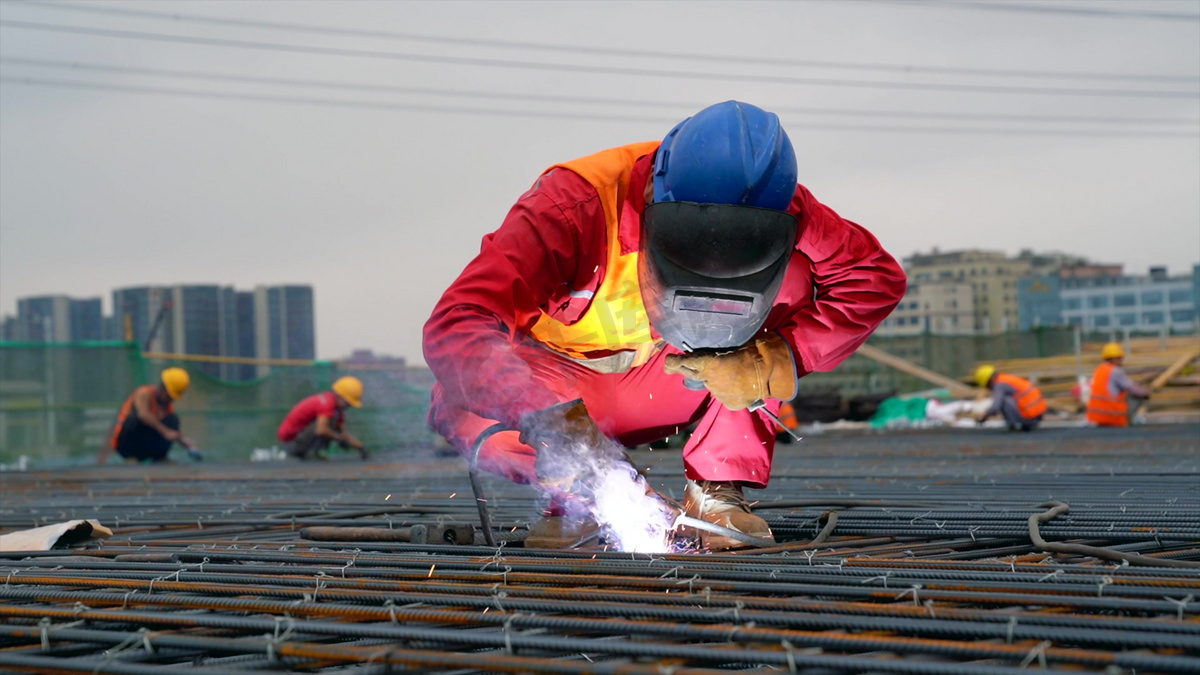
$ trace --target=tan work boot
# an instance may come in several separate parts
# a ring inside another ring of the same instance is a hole
[[[695,481],[688,478],[685,493],[684,509],[687,516],[722,526],[762,539],[774,541],[773,534],[764,519],[752,513],[740,485],[731,482]],[[699,534],[702,547],[711,551],[745,548],[748,544],[729,537],[700,530]]]
[[[590,516],[577,517],[576,516],[545,516],[530,528],[524,543],[525,548],[534,549],[564,549],[582,539],[601,530],[599,524]]]

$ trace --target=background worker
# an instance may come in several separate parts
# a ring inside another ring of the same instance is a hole
[[[1103,360],[1098,366],[1093,374],[1091,388],[1087,408],[1087,419],[1090,424],[1102,426],[1124,427],[1129,425],[1141,407],[1151,396],[1151,391],[1130,379],[1123,368],[1124,350],[1120,344],[1113,342],[1105,345],[1101,355]]]
[[[342,447],[357,449],[365,461],[369,455],[361,441],[344,430],[345,417],[344,412],[347,407],[361,408],[364,387],[360,379],[350,376],[345,376],[335,381],[330,391],[315,394],[304,399],[294,406],[283,421],[277,432],[278,439],[284,444],[288,454],[299,459],[307,459],[310,455],[317,459],[325,459],[324,453],[332,441]]]
[[[183,368],[174,367],[163,370],[158,384],[140,386],[132,392],[120,409],[109,443],[102,447],[98,460],[98,464],[104,464],[110,451],[114,450],[130,464],[146,460],[157,462],[165,462],[172,443],[178,442],[188,449],[190,457],[197,460],[203,458],[190,440],[181,434],[179,420],[174,411],[173,402],[181,397],[190,385],[190,377]]]
[[[551,455],[572,444],[584,447],[581,465],[605,438],[630,446],[661,439],[693,423],[699,424],[683,450],[686,478],[684,507],[687,515],[763,538],[772,537],[765,521],[751,512],[742,488],[765,488],[769,478],[777,427],[756,405],[763,400],[771,413],[796,392],[798,378],[817,370],[830,370],[855,351],[900,300],[906,285],[903,270],[867,230],[838,216],[797,183],[798,165],[794,148],[775,115],[743,102],[729,101],[708,107],[678,125],[661,141],[621,146],[549,168],[515,204],[499,229],[484,238],[480,252],[444,294],[424,329],[424,355],[436,378],[429,422],[463,455],[481,438],[479,466],[517,481],[539,486],[553,497],[547,516],[531,529],[527,546],[541,533],[558,531],[570,538],[573,489]],[[704,534],[702,543],[712,550],[740,545],[726,537]]]
[[[984,364],[976,370],[976,381],[980,387],[990,389],[993,393],[993,404],[978,420],[981,426],[991,415],[1001,414],[1010,430],[1031,431],[1039,425],[1047,408],[1041,391],[1028,380],[1012,375],[996,372],[994,366]]]

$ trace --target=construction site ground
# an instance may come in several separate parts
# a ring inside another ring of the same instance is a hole
[[[992,430],[826,433],[777,448],[771,485],[748,493],[775,532],[779,546],[728,553],[636,554],[589,548],[559,551],[525,550],[520,543],[540,508],[535,491],[489,476],[481,481],[499,544],[486,546],[464,461],[424,449],[379,456],[366,464],[347,454],[324,461],[93,467],[0,474],[0,534],[80,518],[94,519],[115,531],[112,538],[39,553],[0,550],[0,670],[10,672],[107,673],[196,672],[664,673],[755,672],[957,674],[1027,672],[1200,673],[1200,423],[1192,421],[1119,429],[1057,427],[1026,433]],[[680,450],[640,450],[631,453],[656,488],[677,499],[683,494]]]

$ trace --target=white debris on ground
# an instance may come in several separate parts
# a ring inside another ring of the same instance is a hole
[[[48,551],[58,544],[68,545],[91,539],[107,539],[113,535],[113,531],[102,525],[96,520],[74,520],[0,535],[0,551]]]
[[[28,455],[21,454],[13,463],[0,463],[0,472],[14,471],[21,472],[27,471],[30,463],[30,459]]]
[[[286,452],[275,445],[269,448],[255,448],[251,453],[250,460],[252,462],[285,461],[288,456]]]

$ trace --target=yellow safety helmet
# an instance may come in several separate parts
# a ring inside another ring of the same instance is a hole
[[[362,399],[364,388],[362,383],[358,378],[351,376],[344,376],[335,381],[332,386],[332,390],[352,406],[359,409],[362,405]]]
[[[164,370],[161,375],[161,381],[167,393],[172,400],[178,400],[186,391],[190,385],[190,377],[185,369],[177,367],[172,367]]]
[[[985,388],[994,375],[996,371],[995,367],[991,365],[983,365],[978,367],[975,373],[975,379],[979,387]]]
[[[1122,358],[1125,356],[1125,352],[1122,346],[1118,343],[1114,342],[1110,342],[1104,346],[1101,355],[1103,360]]]

